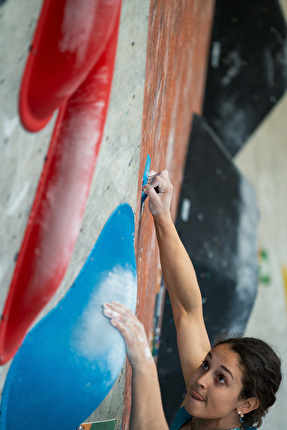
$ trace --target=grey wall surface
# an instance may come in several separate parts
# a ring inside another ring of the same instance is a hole
[[[115,69],[111,96],[105,130],[80,234],[68,269],[61,285],[54,297],[38,319],[54,307],[69,288],[83,265],[110,214],[117,205],[127,201],[135,211],[139,163],[144,85],[145,81],[146,46],[148,25],[149,1],[123,0]],[[1,123],[0,132],[0,225],[0,312],[3,308],[14,267],[16,255],[20,247],[54,124],[54,119],[40,132],[33,134],[26,132],[20,124],[18,112],[18,92],[28,50],[33,34],[42,2],[38,0],[9,0],[0,6],[0,119]],[[114,388],[92,418],[97,419],[117,418],[117,429],[121,425],[125,372],[123,368]],[[0,391],[2,389],[10,363],[0,368]]]

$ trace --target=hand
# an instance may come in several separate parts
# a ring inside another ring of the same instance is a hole
[[[151,213],[155,218],[164,214],[170,214],[170,207],[172,195],[173,187],[169,179],[168,172],[167,170],[163,170],[157,174],[153,171],[150,171],[148,182],[143,188],[145,192],[149,197],[149,209]]]
[[[111,324],[116,328],[117,328],[125,340],[128,358],[133,369],[138,367],[147,362],[153,362],[153,360],[143,325],[130,310],[122,304],[115,302],[111,303],[105,303],[103,313],[106,317],[111,319]]]

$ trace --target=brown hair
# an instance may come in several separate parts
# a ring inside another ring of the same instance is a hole
[[[276,393],[280,385],[282,377],[281,370],[281,362],[279,358],[272,348],[266,343],[260,339],[249,337],[244,337],[240,338],[231,338],[218,342],[217,345],[224,344],[228,344],[231,350],[235,351],[239,357],[239,361],[243,371],[243,377],[242,379],[243,387],[240,394],[240,398],[245,399],[252,397],[257,398],[260,403],[259,407],[244,416],[244,425],[260,427],[262,423],[262,418],[266,415],[268,408],[274,404],[276,399]]]

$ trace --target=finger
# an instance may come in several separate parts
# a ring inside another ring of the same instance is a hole
[[[168,170],[166,169],[162,170],[159,174],[159,176],[160,176],[165,179],[165,180],[170,181],[169,176]]]
[[[159,172],[154,172],[156,171],[152,170],[149,172],[148,179],[147,183],[154,186],[154,187],[158,185],[156,183],[158,179],[158,178],[162,178],[165,180],[169,181],[168,172],[166,169]]]
[[[113,310],[113,306],[109,304],[105,304],[104,307],[103,312],[104,316],[105,316],[111,320],[111,324],[117,328],[118,328],[120,332],[125,331],[130,331],[131,330],[127,330],[126,324],[127,322],[127,318],[122,314],[114,309]]]
[[[123,317],[118,313],[117,312],[107,308],[106,307],[103,311],[103,315],[108,318],[112,321],[112,320],[117,321],[122,321],[123,319]]]
[[[152,185],[155,180],[156,180],[157,174],[156,172],[152,171],[152,174],[150,171],[150,175],[149,173],[147,184]]]
[[[129,317],[120,319],[116,318],[111,320],[111,325],[119,331],[125,342],[128,356],[130,362],[133,367],[144,360],[152,361],[153,360],[152,356],[146,335],[143,324],[137,319],[132,312]],[[104,311],[114,312],[115,314],[116,311],[112,309],[108,307],[105,307]],[[123,307],[123,305],[117,304],[113,304],[112,307]]]
[[[103,313],[106,317],[111,319],[111,320],[119,322],[124,325],[129,332],[133,335],[139,335],[141,332],[141,335],[145,336],[145,331],[143,325],[129,308],[122,304],[117,302],[113,302],[109,304],[107,303],[103,304],[104,310],[103,308]]]
[[[107,308],[113,313],[112,319],[119,321],[126,326],[126,328],[130,330],[130,332],[140,332],[145,333],[143,325],[131,310],[122,304],[117,302],[114,302],[111,304],[111,308]]]
[[[169,180],[169,176],[168,171],[167,169],[164,169],[158,172],[154,171],[155,170],[150,170],[148,175],[149,177],[156,176],[161,176]]]
[[[163,193],[168,192],[172,190],[172,185],[169,179],[168,172],[167,170],[164,170],[162,171],[156,175],[151,177],[148,182],[148,185],[152,186],[153,188],[157,188],[159,192],[159,193]]]
[[[114,301],[110,303],[105,302],[103,305],[103,308],[107,308],[117,310],[123,313],[126,312],[131,312],[130,309],[123,304],[115,301]]]
[[[138,320],[135,316],[131,310],[124,305],[120,303],[114,302],[110,303],[105,303],[103,306],[103,315],[112,320],[120,321],[127,326],[130,326],[132,332],[133,326],[137,324]]]
[[[126,344],[127,348],[129,348],[129,345],[133,343],[133,337],[129,330],[128,330],[122,322],[115,319],[111,319],[111,325],[119,331],[119,332],[122,336]]]
[[[163,194],[170,191],[171,187],[171,183],[165,178],[161,176],[157,175],[155,179],[157,180],[153,181],[152,186],[157,189],[158,193],[159,194]]]
[[[155,199],[153,198],[158,198],[157,193],[154,188],[153,186],[146,184],[143,188],[144,191],[149,197]]]
[[[157,173],[154,174],[149,176],[147,183],[149,185],[155,188],[158,184],[157,181],[158,183],[159,174]]]
[[[133,313],[130,308],[129,308],[123,304],[115,301],[113,301],[110,305],[112,310],[113,309],[119,313],[124,317],[124,316],[133,315]]]
[[[134,345],[143,345],[147,344],[147,341],[144,329],[142,325],[133,314],[131,318],[127,318],[115,315],[115,316],[111,318],[111,323],[114,327],[118,329],[121,334],[124,338],[128,346]]]
[[[103,312],[104,316],[108,317],[108,318],[112,319],[112,318],[120,320],[123,316],[125,311],[125,309],[120,307],[116,308],[113,304],[109,303],[104,303],[103,306]]]
[[[168,171],[169,170],[165,169],[157,173],[154,171],[150,171],[149,176],[150,179],[155,178],[158,176],[158,177],[162,178],[167,181],[169,182],[170,181]]]

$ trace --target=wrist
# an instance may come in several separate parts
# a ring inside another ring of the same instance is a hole
[[[166,211],[164,212],[155,214],[153,217],[155,225],[160,226],[169,226],[171,223],[173,226],[173,222],[172,220],[170,211]]]
[[[156,366],[153,358],[151,353],[149,357],[142,357],[141,360],[135,361],[131,363],[130,362],[132,369],[134,375],[150,375],[154,372],[157,374]]]

